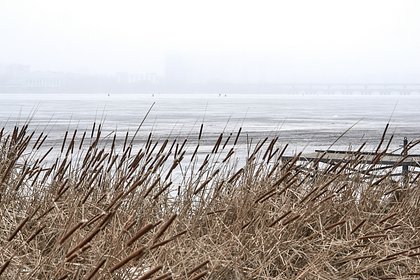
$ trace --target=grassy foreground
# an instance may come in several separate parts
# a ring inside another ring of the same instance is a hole
[[[114,135],[101,135],[100,126],[87,131],[66,132],[60,145],[48,148],[45,133],[30,132],[28,126],[0,130],[0,279],[377,279],[409,279],[420,277],[420,211],[419,207],[420,191],[418,177],[413,173],[405,184],[391,179],[389,170],[374,173],[373,166],[360,164],[360,156],[347,163],[314,167],[318,164],[281,159],[285,148],[274,139],[263,139],[247,148],[248,155],[244,161],[237,161],[236,152],[239,134],[228,136],[221,134],[208,154],[200,154],[201,130],[194,141],[155,140],[150,135],[139,148],[132,144],[131,137],[120,139]]]

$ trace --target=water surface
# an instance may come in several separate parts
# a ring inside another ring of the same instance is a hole
[[[63,137],[66,130],[71,129],[87,130],[92,127],[93,122],[101,123],[105,134],[115,131],[124,135],[127,130],[134,133],[144,118],[148,110],[152,107],[138,134],[138,141],[145,140],[151,130],[156,138],[176,137],[196,140],[202,123],[204,124],[203,137],[208,140],[209,145],[222,132],[235,134],[242,127],[241,143],[244,144],[251,139],[259,139],[278,136],[281,143],[289,143],[291,152],[303,149],[310,151],[316,148],[327,148],[347,130],[352,128],[334,144],[333,148],[344,149],[355,147],[366,141],[372,146],[378,142],[387,123],[390,123],[389,134],[394,133],[395,142],[392,148],[397,150],[404,136],[411,140],[420,138],[420,96],[416,95],[239,95],[185,95],[85,94],[0,94],[0,125],[8,127],[30,121],[32,129],[44,130],[50,133],[49,141],[54,142]]]

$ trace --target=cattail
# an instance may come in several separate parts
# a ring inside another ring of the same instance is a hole
[[[384,218],[377,223],[381,224],[394,217],[398,214],[396,213],[394,213]]]
[[[18,191],[24,180],[27,174],[29,173],[30,169],[29,167],[25,168],[24,166],[23,170],[25,171],[22,172],[20,180],[18,182],[15,187],[15,191]],[[26,165],[26,162],[25,163]]]
[[[194,192],[194,195],[197,195],[204,187],[205,189],[205,186],[214,178],[209,178],[203,182]]]
[[[275,188],[281,184],[290,174],[290,171],[288,171],[273,184],[272,185],[272,186],[270,187]]]
[[[297,178],[293,179],[296,176],[296,173],[295,176],[293,176],[291,180],[286,183],[286,186],[279,191],[279,195],[283,194],[286,190],[290,188],[298,179]],[[309,173],[305,175],[305,176],[301,181],[295,188],[297,189],[298,188],[304,183],[306,182],[306,180],[312,175]]]
[[[193,275],[192,274],[208,264],[209,262],[209,260],[207,260],[203,262],[198,265],[189,271],[187,272],[187,276]]]
[[[94,186],[93,188],[92,186],[83,198],[81,202],[80,203],[81,205],[85,204],[87,200],[94,190]]]
[[[300,159],[302,152],[300,152],[290,161],[289,161],[287,165],[284,166],[288,166],[286,170],[285,171],[286,173],[292,170],[298,160]]]
[[[94,122],[93,125],[91,132],[91,134],[90,138],[94,138],[93,137],[95,130],[96,122]]]
[[[198,141],[200,141],[202,136],[203,128],[203,124],[201,124],[200,127],[199,136],[198,137]]]
[[[221,133],[216,142],[211,152],[212,154],[217,153],[219,147],[223,136],[223,133]]]
[[[339,175],[338,174],[336,175],[326,183],[322,186],[321,186],[320,190],[322,190],[326,188],[332,183],[339,178]]]
[[[175,155],[179,155],[183,150],[185,146],[186,142],[187,144],[187,139],[184,139],[184,140],[179,149],[178,153],[175,153]]]
[[[202,164],[198,170],[198,172],[201,172],[206,165],[208,164],[209,154],[207,154]]]
[[[148,154],[148,150],[151,144],[151,141],[152,133],[151,131],[148,135],[148,138],[147,138],[145,146],[146,154]]]
[[[108,161],[108,165],[110,161],[111,160],[111,156],[113,155],[115,149],[116,137],[116,133],[114,133],[112,142],[110,152],[109,160]]]
[[[79,146],[79,150],[81,150],[83,146],[84,140],[86,136],[86,131],[84,131],[84,132],[81,139]]]
[[[166,176],[164,180],[164,181],[168,180],[171,174],[175,168],[179,165],[180,161],[179,159],[175,159]]]
[[[263,202],[264,201],[276,194],[276,190],[275,188],[273,189],[269,189],[271,190],[267,191],[258,197],[254,202],[255,203]]]
[[[266,164],[270,163],[270,162],[275,155],[279,152],[279,148],[277,148],[273,151],[275,152],[270,152],[269,157],[268,155],[266,163],[268,163]],[[282,153],[279,157],[280,158],[282,157]]]
[[[38,220],[37,221],[41,219],[55,208],[56,207],[52,206],[45,211],[38,217],[34,220]]]
[[[58,280],[64,280],[68,278],[69,276],[69,274],[66,274],[57,279]]]
[[[26,241],[26,243],[30,243],[42,230],[47,226],[45,225],[44,225],[39,228],[32,234],[31,235]]]
[[[290,144],[286,144],[283,148],[279,155],[279,159],[280,158],[283,156],[289,145]],[[272,156],[270,156],[269,159],[270,160]]]
[[[183,230],[185,231],[181,231],[181,232],[176,234],[169,239],[172,239],[173,240],[187,233],[189,231],[187,230]]]
[[[406,250],[402,251],[389,255],[386,256],[387,259],[389,259],[399,255],[405,254],[409,252],[409,250]]]
[[[410,257],[419,256],[420,254],[420,252],[416,252],[418,253],[413,253],[408,255],[408,257]]]
[[[327,231],[332,229],[336,227],[345,223],[347,222],[344,220],[342,221],[340,221],[333,224],[325,228],[326,231],[327,229]]]
[[[231,184],[235,182],[243,172],[245,170],[242,168],[238,170],[227,182],[229,184]]]
[[[160,242],[153,244],[150,248],[150,250],[153,250],[165,245],[170,242],[174,240],[173,238],[169,238],[169,239],[164,240]]]
[[[120,162],[118,166],[117,165],[117,170],[120,170],[125,162],[127,158],[129,153],[131,150],[131,146],[129,146],[124,152],[120,160]]]
[[[300,217],[301,217],[301,215],[297,215],[295,216],[292,218],[291,218],[283,223],[282,225],[285,226],[291,223]]]
[[[387,129],[388,131],[389,123],[387,123],[383,132],[382,136],[378,145],[376,149],[375,153],[378,153],[380,148],[381,148],[382,145],[386,135]]]
[[[137,179],[127,191],[125,195],[125,196],[132,192],[137,188],[143,184],[147,179],[148,178],[148,174],[145,174],[144,176]]]
[[[242,127],[240,127],[235,139],[233,146],[236,146],[237,143],[241,133],[242,129]]]
[[[172,182],[170,182],[160,190],[157,194],[153,196],[154,201],[155,200],[165,191],[172,185]]]
[[[396,228],[402,226],[399,224],[395,224],[397,225],[393,225],[385,228],[382,230],[385,231]]]
[[[315,188],[302,198],[299,202],[301,204],[306,201],[309,197],[317,191],[318,191],[319,187],[315,187]]]
[[[320,201],[319,204],[321,204],[335,197],[337,195],[334,194],[332,195],[331,195]]]
[[[135,218],[135,214],[132,214],[127,220],[127,221],[123,227],[123,231],[127,231],[129,230],[137,223],[137,219]]]
[[[88,236],[67,252],[66,257],[66,258],[70,258],[74,253],[86,245],[90,245],[86,243],[88,243],[98,234],[101,229],[100,227],[96,227]]]
[[[188,280],[198,280],[206,276],[208,273],[209,272],[205,271],[195,276]]]
[[[224,159],[223,159],[222,163],[224,163],[228,161],[230,157],[234,154],[234,148],[231,148]]]
[[[4,174],[2,174],[3,176],[2,180],[0,182],[0,186],[7,182],[7,179],[9,179],[9,176],[12,170],[15,166],[15,162],[13,160],[8,166]]]
[[[271,140],[262,158],[263,162],[266,159],[269,154],[271,154],[273,148],[275,143],[278,139],[278,137],[275,137],[277,138]]]
[[[99,123],[98,128],[95,141],[94,140],[93,146],[97,146],[97,143],[98,145],[100,138],[102,129],[101,131],[101,128],[102,124],[100,124]]]
[[[74,260],[75,258],[79,256],[84,252],[92,247],[92,245],[88,244],[86,244],[86,245],[82,247],[79,251],[76,251],[71,254],[68,256],[66,256],[66,262],[70,262]]]
[[[287,216],[291,213],[293,212],[290,209],[289,211],[285,213],[275,220],[268,226],[271,227],[272,227]]]
[[[365,219],[361,221],[350,233],[351,234],[355,233],[358,229],[362,227],[363,225],[367,220]]]
[[[105,211],[109,211],[117,202],[124,194],[125,193],[121,191],[117,193],[114,198],[111,202],[107,207],[105,210]]]
[[[93,224],[100,219],[106,215],[106,214],[107,213],[104,212],[100,213],[96,215],[89,220],[85,220],[85,222],[82,226],[82,228],[89,226]]]
[[[416,245],[418,246],[410,247],[409,250],[415,250],[419,248],[420,248],[420,245]]]
[[[139,163],[143,157],[144,155],[144,153],[140,150],[138,154],[136,156],[132,162],[129,167],[133,169],[138,167]]]
[[[73,134],[70,144],[66,153],[66,155],[67,157],[69,153],[73,154],[74,148],[75,140],[77,133],[77,129],[75,129],[73,133]]]
[[[161,227],[160,227],[153,240],[154,240],[155,243],[164,233],[173,222],[176,219],[177,215],[178,214],[174,214],[164,223],[163,223]]]
[[[34,216],[41,206],[42,205],[39,205],[32,214],[28,215],[25,219],[23,219],[17,227],[11,234],[6,240],[10,242],[28,221]]]
[[[150,223],[139,229],[136,233],[126,244],[126,246],[130,246],[137,240],[151,230],[156,226],[152,223]]]
[[[199,145],[198,143],[193,153],[192,154],[190,161],[191,162],[192,162],[196,155],[198,151]]]
[[[105,264],[106,260],[107,259],[102,259],[104,260],[101,260],[91,272],[86,276],[86,280],[88,280],[92,279],[104,264]]]
[[[62,144],[62,145],[61,149],[60,154],[62,154],[65,146],[66,138],[67,140],[68,131],[66,131],[65,134]]]
[[[155,278],[153,279],[156,280],[161,280],[172,279],[172,273],[168,272],[169,273],[166,273],[162,275]]]
[[[232,134],[233,133],[230,133],[223,145],[222,148],[222,150],[224,150],[228,143],[231,138]]]
[[[160,181],[160,177],[158,177],[145,192],[144,196],[142,197],[146,198],[147,196],[152,190]]]
[[[43,135],[43,133],[42,131],[40,135],[39,135],[32,148],[32,150],[34,150],[41,139]],[[1,130],[2,133],[4,128]],[[1,136],[0,139],[1,141]]]
[[[241,230],[243,230],[247,228],[248,227],[257,220],[257,218],[253,218],[252,220],[247,223],[244,224],[241,228]]]
[[[108,170],[107,168],[106,173],[109,173],[112,167],[119,156],[118,154],[114,156],[112,160],[108,165]]]
[[[10,264],[13,257],[10,258],[1,266],[0,271],[0,277],[6,269]]]
[[[59,241],[59,243],[60,245],[64,243],[72,234],[84,224],[85,224],[86,221],[81,221],[74,226],[67,232],[63,235],[63,236]]]
[[[146,272],[140,277],[139,276],[138,280],[144,280],[148,279],[154,274],[163,268],[164,267],[160,265],[160,266],[155,267]]]
[[[267,142],[268,138],[267,136],[264,140],[258,143],[257,144],[257,145],[252,153],[251,157],[253,157],[259,152],[263,145]]]
[[[54,202],[58,201],[60,198],[71,186],[70,184],[66,185],[68,184],[63,184],[63,188],[60,189],[60,191],[54,199]],[[77,188],[77,185],[76,186]]]
[[[127,142],[128,140],[129,133],[127,130],[125,137],[123,147],[123,151],[126,151]]]
[[[144,254],[146,247],[141,247],[141,248],[132,253],[125,258],[121,261],[119,262],[110,269],[111,274],[112,273],[116,270],[117,270],[122,267],[126,264],[131,260],[135,258],[137,258]]]

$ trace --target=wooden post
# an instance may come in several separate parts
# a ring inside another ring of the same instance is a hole
[[[403,163],[402,166],[402,174],[403,178],[404,186],[407,186],[408,180],[408,173],[409,175],[408,165],[405,163]],[[402,153],[405,157],[408,153],[408,141],[406,137],[404,137],[403,144],[403,151]]]

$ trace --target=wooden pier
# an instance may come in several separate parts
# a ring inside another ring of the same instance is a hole
[[[364,166],[360,171],[366,171],[368,174],[374,171],[389,169],[394,169],[401,166],[401,173],[396,174],[392,174],[392,176],[407,176],[409,173],[409,167],[412,172],[420,173],[415,169],[420,168],[420,154],[408,154],[407,143],[407,139],[404,139],[403,146],[403,152],[400,154],[380,152],[347,151],[331,150],[316,150],[312,153],[300,154],[297,159],[297,161],[311,162],[315,164],[317,169],[320,163],[331,165],[341,164],[342,165],[346,164],[355,171],[357,166]],[[296,156],[283,156],[283,160],[289,160],[296,159]]]
[[[361,164],[389,165],[394,167],[399,166],[411,166],[420,167],[420,155],[415,155],[381,154],[370,153],[360,152],[344,151],[324,150],[317,150],[313,153],[303,154],[299,156],[299,161],[318,162],[333,164],[342,163],[350,161],[357,161]],[[294,156],[283,156],[283,159],[289,160],[294,158]]]

